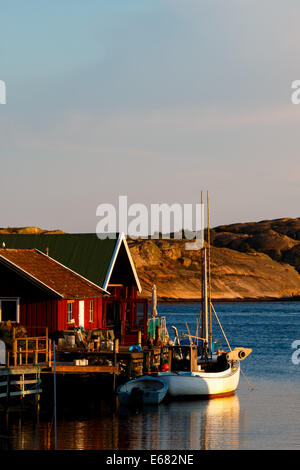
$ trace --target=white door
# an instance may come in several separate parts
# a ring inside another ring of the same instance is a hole
[[[84,300],[80,300],[82,301],[79,301],[79,327],[83,327],[84,329],[84,302],[85,304]]]

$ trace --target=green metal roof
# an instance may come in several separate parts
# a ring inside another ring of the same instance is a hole
[[[71,269],[84,277],[90,281],[102,287],[104,283],[118,240],[119,235],[115,233],[115,238],[111,238],[99,239],[95,233],[91,234],[51,234],[47,235],[41,234],[37,235],[31,234],[0,234],[0,249],[4,241],[6,248],[35,248],[45,253],[47,247],[49,250],[49,256],[65,266]]]

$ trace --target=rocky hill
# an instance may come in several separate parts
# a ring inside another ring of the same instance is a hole
[[[41,229],[38,227],[10,227],[6,228],[0,228],[0,233],[5,234],[63,234],[64,232],[60,230],[45,230]]]
[[[212,297],[217,300],[246,300],[291,298],[300,296],[300,276],[295,267],[288,264],[276,261],[266,254],[261,252],[244,253],[233,249],[213,247],[211,249],[211,265]],[[186,251],[184,241],[180,240],[146,240],[142,241],[129,242],[131,250],[143,288],[142,296],[151,296],[152,283],[157,285],[158,299],[163,300],[198,300],[201,296],[201,253],[197,251]]]
[[[235,224],[216,227],[211,230],[211,263],[212,297],[219,300],[246,300],[295,298],[300,297],[300,218],[296,219],[282,219],[252,223]],[[128,240],[129,245],[143,289],[142,296],[151,297],[152,284],[156,283],[159,300],[199,300],[201,296],[201,251],[186,251],[185,246],[185,240],[161,240]],[[0,233],[64,233],[58,230],[48,231],[33,227],[0,229]]]
[[[287,218],[268,221],[234,224],[216,227],[211,230],[211,263],[212,297],[219,300],[243,300],[296,298],[300,296],[300,218],[294,219]],[[159,299],[164,300],[195,300],[200,298],[201,286],[201,253],[197,251],[185,251],[185,240],[142,240],[129,242],[131,249],[143,287],[143,294],[150,297],[152,282],[157,285]]]
[[[211,236],[212,242],[214,246],[222,248],[227,248],[247,253],[255,252],[264,253],[276,261],[293,265],[300,274],[300,218],[294,219],[286,218],[252,223],[234,224],[217,227],[212,231]]]

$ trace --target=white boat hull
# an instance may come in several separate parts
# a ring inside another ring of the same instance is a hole
[[[238,361],[233,368],[231,365],[226,371],[210,373],[208,372],[167,372],[157,374],[168,384],[168,394],[173,397],[180,396],[185,396],[190,397],[194,396],[205,397],[212,397],[229,395],[234,393],[238,386],[240,374],[240,366]]]

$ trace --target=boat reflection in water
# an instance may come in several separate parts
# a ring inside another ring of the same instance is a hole
[[[201,449],[206,450],[215,449],[238,448],[239,444],[239,413],[240,409],[238,395],[231,395],[233,396],[212,399],[206,402],[202,401],[184,403],[184,407],[180,402],[172,403],[169,412],[174,419],[174,427],[179,422],[185,426],[185,433],[184,440],[178,443],[171,434],[169,446],[172,448],[183,445],[187,449]]]
[[[172,449],[176,450],[235,449],[239,448],[240,424],[240,412],[239,399],[237,395],[206,400],[174,401],[163,403],[158,406],[145,406],[139,409],[131,409],[127,407],[121,407],[113,413],[109,407],[101,409],[100,415],[80,416],[66,416],[58,418],[57,435],[58,449],[73,450],[85,449],[90,450],[102,449],[111,450],[116,449],[155,450]],[[0,436],[6,436],[5,447],[11,449],[54,449],[53,425],[50,421],[41,419],[36,421],[31,418],[15,419],[10,415],[7,426],[0,426]]]
[[[130,439],[126,439],[129,449],[146,449],[161,450],[165,449],[184,450],[225,449],[235,449],[239,447],[239,432],[240,410],[239,399],[237,395],[207,400],[173,401],[154,408],[147,407],[134,417],[127,416],[127,426],[126,433],[130,432]],[[122,425],[119,431],[122,435]]]

